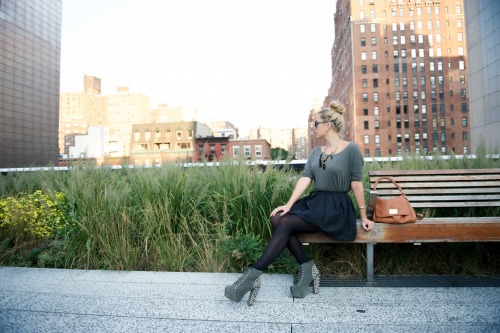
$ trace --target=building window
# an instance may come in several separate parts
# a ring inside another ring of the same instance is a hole
[[[369,130],[369,122],[368,121],[364,121],[364,128],[365,130]]]
[[[371,45],[377,45],[377,38],[376,37],[372,37],[371,40]]]
[[[367,93],[363,93],[362,96],[364,102],[367,102],[368,100],[368,94]]]
[[[361,67],[362,70],[362,74],[367,74],[367,66],[366,65],[362,65],[362,69]]]
[[[364,52],[361,52],[361,60],[364,60],[362,61],[366,60],[366,52],[362,51]]]
[[[373,98],[374,102],[378,102],[379,98],[379,95],[376,91],[373,95]]]
[[[367,107],[363,107],[363,115],[366,116],[368,115],[368,108]]]
[[[467,104],[465,103],[461,103],[461,109],[463,113],[466,113],[467,111]]]
[[[233,146],[233,156],[239,156],[240,151],[240,147],[238,146]]]
[[[378,118],[379,114],[379,108],[380,107],[376,106],[374,108],[374,116]]]
[[[376,26],[373,22],[372,24],[371,22],[370,27],[371,32],[376,32]]]
[[[366,39],[365,38],[361,38],[361,45],[362,47],[366,46]]]
[[[376,88],[378,87],[378,79],[373,79],[373,87]]]
[[[367,87],[367,79],[363,79],[362,82],[362,87],[365,88]]]
[[[369,136],[370,135],[364,135],[364,144],[369,144],[370,143]]]
[[[461,89],[461,98],[464,99],[466,98],[466,89]]]
[[[371,59],[374,60],[378,59],[377,58],[377,51],[372,51],[371,55]]]
[[[255,157],[260,157],[258,158],[262,157],[262,147],[261,145],[257,145],[256,147],[255,145]]]
[[[361,24],[360,27],[360,31],[361,33],[365,33],[365,24]]]
[[[467,127],[467,119],[468,118],[464,117],[462,119],[462,125],[463,127]]]
[[[251,147],[249,146],[244,146],[244,157],[248,158],[251,157]]]
[[[372,72],[374,73],[378,73],[378,66],[377,65],[373,65],[372,68]]]

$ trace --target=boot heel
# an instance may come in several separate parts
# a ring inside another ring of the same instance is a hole
[[[247,306],[252,306],[254,303],[256,299],[261,286],[261,278],[260,276],[255,280],[253,289],[251,289],[248,300],[247,304],[249,305]]]
[[[317,269],[315,265],[313,268],[313,292],[314,294],[318,294],[319,293],[320,281],[320,273],[318,269]]]

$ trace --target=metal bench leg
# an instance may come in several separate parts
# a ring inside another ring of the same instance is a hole
[[[374,263],[373,265],[374,257],[374,247],[375,243],[367,243],[366,246],[366,259],[367,263],[366,278],[367,282],[373,282],[374,280]]]

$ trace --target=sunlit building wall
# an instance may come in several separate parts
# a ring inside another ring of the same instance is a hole
[[[466,19],[469,78],[468,84],[469,91],[471,122],[471,147],[474,154],[483,139],[488,152],[499,152],[500,146],[500,31],[500,0],[471,0],[465,2],[465,15]]]
[[[0,167],[16,167],[41,166],[58,163],[58,128],[60,73],[62,0],[0,0],[0,7]]]

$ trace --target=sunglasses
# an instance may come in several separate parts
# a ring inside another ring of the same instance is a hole
[[[314,124],[314,128],[317,128],[319,124],[323,123],[327,123],[330,121],[326,121],[322,122],[317,120],[315,120]]]

